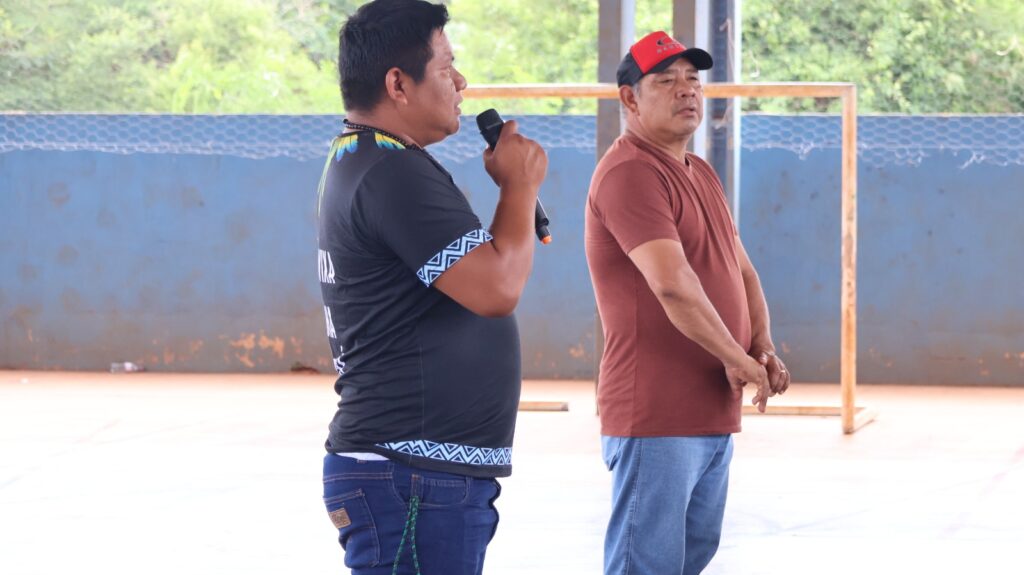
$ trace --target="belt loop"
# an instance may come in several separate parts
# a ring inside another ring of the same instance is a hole
[[[411,474],[410,497],[414,497],[421,498],[423,489],[423,478],[418,474]]]

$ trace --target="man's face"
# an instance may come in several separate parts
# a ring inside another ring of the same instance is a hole
[[[463,99],[460,92],[467,86],[466,79],[453,65],[454,59],[450,43],[443,30],[436,30],[431,39],[432,58],[427,64],[424,76],[421,82],[410,87],[410,100],[420,133],[421,145],[427,145],[438,142],[458,131],[459,127],[460,104]]]
[[[697,129],[703,117],[703,90],[698,71],[694,65],[684,58],[680,58],[662,72],[649,74],[640,79],[639,90],[635,91],[639,121],[649,133],[671,139],[691,136]]]

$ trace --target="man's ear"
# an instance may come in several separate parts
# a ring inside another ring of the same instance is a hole
[[[636,99],[636,94],[632,86],[626,85],[619,87],[619,95],[620,103],[628,110],[634,114],[638,114],[638,105]]]
[[[392,67],[386,72],[385,79],[385,86],[387,97],[394,102],[408,104],[408,95],[406,91],[407,83],[412,80],[397,67]]]

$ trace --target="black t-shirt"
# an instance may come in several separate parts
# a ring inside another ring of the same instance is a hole
[[[465,254],[491,239],[449,174],[425,151],[406,147],[391,138],[372,132],[355,132],[336,137],[321,179],[318,202],[319,232],[319,273],[329,343],[339,377],[334,385],[340,399],[326,445],[329,452],[373,452],[415,467],[480,477],[502,477],[511,474],[511,451],[521,383],[518,329],[514,317],[490,318],[479,317],[430,285]]]

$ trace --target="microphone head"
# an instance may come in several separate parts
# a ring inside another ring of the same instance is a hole
[[[476,119],[479,130],[483,132],[503,124],[504,123],[498,112],[495,109],[491,108],[477,115]]]

